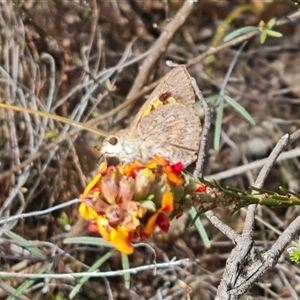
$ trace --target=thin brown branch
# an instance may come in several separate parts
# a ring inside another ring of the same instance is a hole
[[[260,188],[262,188],[267,176],[275,162],[278,157],[288,145],[290,140],[289,139],[289,135],[285,134],[279,141],[271,153],[268,159],[268,160],[261,170],[257,178],[255,183],[255,187]],[[245,226],[242,235],[247,239],[252,239],[254,225],[255,217],[255,213],[257,205],[249,205],[248,210],[245,221]]]
[[[135,95],[140,92],[148,77],[151,69],[156,63],[164,52],[165,52],[169,44],[172,40],[175,34],[178,30],[184,23],[190,15],[195,7],[195,3],[192,1],[185,1],[181,8],[170,22],[165,28],[162,32],[160,36],[154,44],[151,49],[149,56],[145,60],[140,68],[139,72],[129,93],[126,98],[126,102],[129,101],[131,102]],[[119,120],[128,115],[128,111],[131,109],[132,105],[128,105],[126,109],[121,112],[117,119]]]
[[[234,243],[236,243],[237,238],[238,240],[239,235],[235,233],[233,229],[221,221],[213,212],[214,211],[207,211],[205,214],[206,216],[215,227],[217,228]]]
[[[199,88],[195,79],[191,78],[192,85],[194,89],[195,93],[200,101],[203,107],[205,117],[204,119],[204,123],[202,128],[201,141],[195,170],[193,174],[196,177],[202,177],[203,175],[203,171],[206,154],[208,140],[208,136],[211,124],[211,114],[210,109],[205,100]]]
[[[245,226],[242,235],[237,238],[237,245],[233,250],[227,261],[225,271],[219,287],[216,299],[237,299],[249,289],[265,272],[276,264],[281,254],[292,239],[298,230],[300,225],[300,217],[294,220],[288,227],[279,237],[268,252],[267,252],[261,257],[254,252],[253,231],[254,221],[255,217],[256,205],[252,205],[248,207],[248,211],[245,222]],[[291,142],[289,134],[285,134],[276,145],[269,157],[266,163],[262,169],[256,181],[256,187],[262,187],[269,172],[274,163],[280,154]],[[293,142],[300,136],[298,130],[293,136]],[[252,264],[248,264],[250,260]]]

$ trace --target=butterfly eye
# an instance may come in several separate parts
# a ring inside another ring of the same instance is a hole
[[[110,137],[109,141],[108,142],[112,145],[114,146],[115,145],[118,143],[118,139],[115,137]]]

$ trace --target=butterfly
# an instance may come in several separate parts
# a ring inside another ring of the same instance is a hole
[[[170,161],[171,163],[182,162],[184,166],[188,166],[196,160],[200,142],[200,135],[202,129],[200,119],[194,107],[195,101],[195,96],[190,76],[187,70],[183,65],[172,69],[160,82],[137,113],[129,127],[107,137],[99,150],[100,159],[116,158],[122,163],[132,162],[136,160],[143,162],[148,161],[156,155],[160,156]]]

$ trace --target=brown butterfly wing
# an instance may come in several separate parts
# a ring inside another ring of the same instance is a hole
[[[144,111],[147,109],[150,104],[151,100],[156,98],[160,98],[160,96],[165,94],[169,94],[176,99],[176,102],[184,104],[188,107],[192,108],[195,102],[195,98],[193,88],[191,84],[190,76],[185,66],[180,66],[173,69],[168,73],[162,79],[158,85],[153,91],[147,100],[140,109],[131,124],[129,129],[135,130],[142,116]]]
[[[142,118],[138,124],[137,131],[138,135],[144,140],[144,142],[159,149],[159,154],[167,158],[170,158],[170,152],[174,157],[173,161],[177,161],[184,159],[185,166],[191,163],[195,160],[195,155],[199,147],[200,142],[201,126],[200,120],[194,110],[181,103],[171,103],[151,112],[146,116]]]

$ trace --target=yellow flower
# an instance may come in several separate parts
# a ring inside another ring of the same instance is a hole
[[[79,213],[81,217],[87,220],[92,220],[97,218],[98,217],[98,213],[92,208],[88,206],[83,202],[82,202],[79,207]]]
[[[87,186],[84,191],[83,194],[84,195],[88,195],[93,189],[98,188],[99,188],[98,184],[102,176],[101,174],[97,174]],[[98,197],[99,194],[99,189],[96,192]]]
[[[126,254],[131,254],[134,250],[132,240],[142,240],[151,236],[157,225],[164,232],[168,231],[170,223],[167,213],[173,212],[173,205],[174,199],[172,191],[177,187],[180,188],[183,183],[182,172],[182,163],[172,164],[167,160],[161,157],[156,157],[144,165],[139,162],[129,163],[123,166],[108,166],[103,162],[98,169],[98,173],[88,185],[81,196],[82,203],[79,207],[79,214],[85,219],[90,221],[89,229],[97,230],[104,239],[111,242],[117,249]]]
[[[129,231],[123,226],[118,226],[114,228],[110,226],[108,221],[105,217],[101,216],[100,215],[97,219],[97,225],[99,232],[104,239],[111,242],[118,250],[128,255],[133,253],[134,249],[133,244],[132,246],[131,242],[132,233]]]

